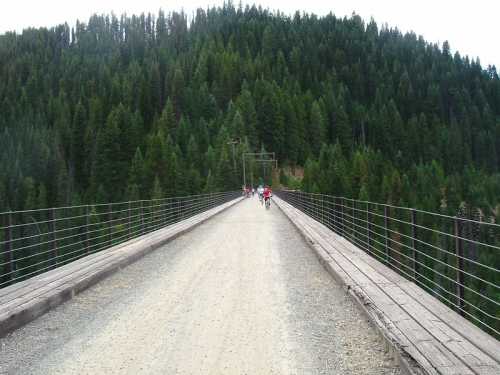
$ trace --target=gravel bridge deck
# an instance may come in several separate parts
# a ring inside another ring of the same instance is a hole
[[[327,272],[303,238],[276,205],[267,210],[255,199],[247,199],[163,246],[31,322],[0,339],[0,373],[11,374],[361,374],[398,374],[400,370],[388,346],[348,294]]]

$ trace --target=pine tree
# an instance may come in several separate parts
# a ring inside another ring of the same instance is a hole
[[[97,139],[96,159],[93,168],[93,184],[102,188],[101,194],[103,199],[110,201],[117,201],[121,199],[122,190],[118,187],[124,186],[127,172],[126,163],[124,166],[125,155],[123,155],[120,143],[121,133],[119,125],[119,110],[117,111],[112,111],[108,117],[105,127],[99,131]]]
[[[175,137],[176,127],[177,129],[177,123],[174,109],[172,101],[169,96],[160,118],[159,125],[159,129],[166,135],[170,135],[171,137]]]
[[[194,168],[200,165],[200,162],[198,145],[194,136],[195,135],[191,135],[187,148],[186,157],[186,161],[187,165],[191,168]]]
[[[311,111],[311,117],[309,131],[309,143],[311,144],[315,154],[318,155],[321,146],[321,144],[325,138],[325,119],[319,104],[315,101],[312,106]]]
[[[239,111],[236,111],[235,115],[234,115],[231,127],[232,132],[236,138],[242,139],[246,136],[245,127],[242,117]]]
[[[158,176],[155,176],[152,192],[151,190],[151,199],[156,200],[164,198],[164,195],[163,190],[161,186],[160,180],[159,180]]]
[[[132,161],[131,166],[129,173],[127,187],[127,191],[126,195],[128,200],[132,201],[135,200],[139,200],[140,198],[146,196],[144,195],[145,181],[144,182],[145,174],[145,167],[144,162],[140,148],[137,148]]]
[[[183,92],[185,85],[185,81],[183,72],[179,65],[175,69],[173,77],[171,84],[171,91],[170,89],[172,100],[173,106],[175,110],[176,118],[179,120],[181,116],[183,108]]]
[[[67,25],[0,37],[0,66],[9,66],[0,75],[0,143],[0,210],[36,207],[151,197],[156,177],[166,196],[239,187],[242,177],[241,153],[266,149],[277,153],[281,165],[308,166],[304,185],[309,190],[356,198],[367,196],[372,200],[455,213],[462,202],[491,214],[499,205],[500,137],[500,81],[495,67],[482,68],[478,61],[451,54],[449,44],[428,47],[423,39],[378,27],[373,20],[365,27],[357,16],[342,19],[297,14],[290,18],[254,7],[237,9],[231,4],[205,11],[199,9],[188,27],[185,13],[133,16],[93,16],[88,23],[78,22],[71,35]],[[250,160],[247,171],[270,182],[270,165],[252,165]],[[227,141],[239,138],[233,164],[233,152]]]
[[[163,169],[164,174],[161,181],[165,192],[167,196],[174,196],[178,194],[181,190],[181,184],[180,179],[182,171],[179,161],[178,152],[177,154],[171,138],[167,137],[166,141],[163,148],[163,158],[165,162],[165,165]]]
[[[87,181],[87,172],[85,169],[85,151],[88,149],[86,145],[86,139],[85,135],[87,126],[86,113],[81,101],[77,104],[73,118],[71,137],[71,147],[70,145],[72,163],[74,167],[74,172],[75,180],[79,182],[81,186],[86,187]]]
[[[209,170],[208,173],[206,180],[205,186],[203,190],[204,193],[208,193],[215,192],[216,190],[216,184],[213,176],[211,170]]]
[[[159,132],[154,135],[151,135],[148,140],[144,164],[145,184],[145,189],[152,192],[155,176],[159,177],[160,181],[165,181],[167,163],[164,150],[165,144],[161,133]]]
[[[258,145],[257,126],[257,115],[255,107],[254,101],[250,92],[247,88],[243,88],[241,94],[237,100],[236,104],[243,119],[244,123],[244,134],[248,137],[251,147],[255,149]],[[245,87],[245,83],[243,86]]]
[[[351,126],[349,120],[348,116],[342,104],[340,104],[335,108],[334,119],[334,129],[333,133],[335,137],[339,140],[341,144],[344,149],[350,151],[353,146],[353,135]]]
[[[230,160],[230,154],[229,150],[227,146],[222,146],[217,164],[216,171],[216,184],[219,189],[224,190],[231,190],[236,188],[235,181],[234,171],[233,166]]]

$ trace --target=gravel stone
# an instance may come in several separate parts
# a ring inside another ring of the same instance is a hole
[[[386,345],[355,304],[320,264],[315,255],[285,216],[274,206],[266,211],[255,198],[246,200],[127,267],[25,326],[0,339],[0,374],[307,374],[399,374],[399,369],[387,351]]]

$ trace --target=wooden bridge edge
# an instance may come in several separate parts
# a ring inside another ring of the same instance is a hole
[[[139,260],[144,256],[180,236],[194,229],[208,220],[232,207],[236,204],[242,201],[241,197],[222,205],[201,213],[186,220],[115,246],[102,251],[112,251],[117,247],[123,248],[129,246],[133,246],[140,239],[151,235],[154,239],[144,246],[129,253],[126,257],[122,257],[103,266],[98,267],[94,272],[87,273],[83,277],[79,275],[67,282],[62,286],[58,286],[51,290],[42,297],[30,299],[24,303],[20,302],[19,307],[0,315],[0,338],[43,315],[50,310],[67,301],[74,297],[74,296],[108,277],[125,267]],[[176,226],[181,228],[162,236],[160,232]],[[187,221],[193,221],[186,227],[182,227]],[[85,260],[85,257],[74,262]],[[52,272],[57,273],[58,269],[46,273]]]
[[[275,204],[283,213],[298,231],[317,257],[319,261],[327,271],[345,290],[376,329],[377,332],[383,340],[386,346],[393,358],[400,367],[404,375],[425,375],[429,373],[402,348],[400,342],[388,328],[386,324],[381,321],[379,316],[370,304],[365,303],[363,299],[348,285],[345,278],[338,271],[334,269],[329,261],[329,257],[325,252],[321,246],[319,246],[305,228],[292,218],[290,214],[283,208],[278,199],[273,198]]]

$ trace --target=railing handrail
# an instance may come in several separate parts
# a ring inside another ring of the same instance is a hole
[[[75,260],[87,255],[121,243],[183,220],[227,202],[241,196],[241,191],[217,192],[144,200],[140,200],[99,204],[78,205],[65,207],[57,207],[35,210],[24,210],[1,213],[5,222],[0,228],[0,288],[31,277]]]
[[[58,210],[79,208],[92,207],[99,207],[113,205],[119,205],[124,204],[145,202],[160,201],[165,201],[177,199],[214,195],[228,193],[224,191],[216,191],[218,192],[203,193],[191,195],[185,195],[169,197],[152,199],[144,199],[129,201],[112,202],[102,203],[91,203],[78,205],[64,206],[55,206],[47,208],[38,208],[22,210],[14,210],[4,211],[0,212],[0,216],[10,214],[18,214],[27,213],[48,211],[53,210]]]
[[[328,196],[332,198],[340,199],[362,203],[374,205],[381,206],[409,211],[413,211],[429,215],[436,216],[453,220],[456,219],[461,221],[465,221],[473,223],[477,223],[483,225],[492,226],[500,228],[500,224],[486,221],[482,221],[466,218],[459,216],[453,216],[431,211],[424,210],[415,208],[402,206],[392,205],[391,204],[378,202],[361,200],[347,197],[343,196],[338,196],[329,194],[319,193],[305,192],[301,190],[288,190],[284,189],[279,191],[303,193],[318,196]]]
[[[497,315],[500,308],[498,294],[500,290],[499,280],[500,270],[497,266],[500,247],[500,225],[493,223],[468,219],[408,208],[319,193],[310,193],[297,190],[282,190],[275,193],[281,198],[326,226],[378,260],[421,287],[494,336],[500,337],[500,319]]]

